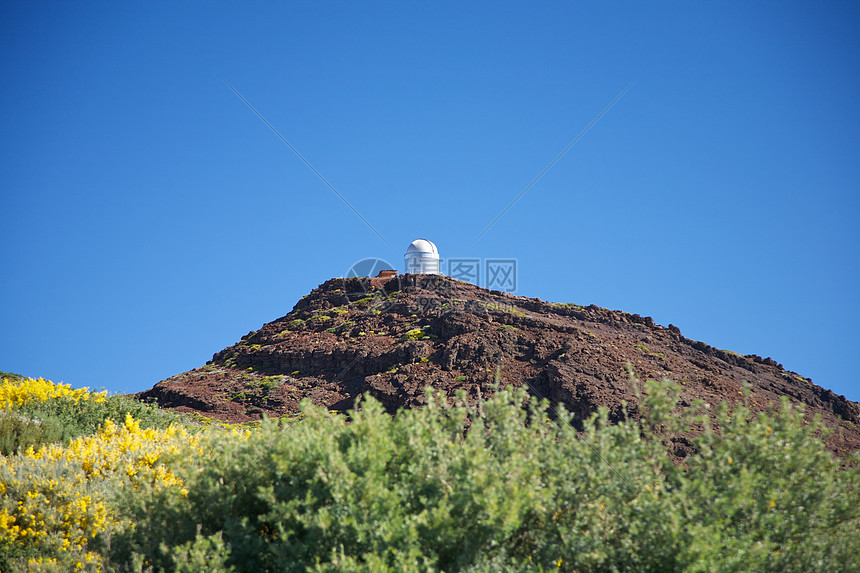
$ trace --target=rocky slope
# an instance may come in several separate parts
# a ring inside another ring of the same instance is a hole
[[[491,291],[449,278],[424,275],[403,275],[388,279],[330,279],[299,301],[290,313],[241,338],[239,342],[215,354],[207,365],[165,380],[138,396],[166,407],[235,422],[296,413],[303,397],[333,410],[351,409],[357,396],[368,391],[390,409],[418,407],[425,402],[424,388],[429,385],[450,395],[462,389],[470,400],[491,394],[497,384],[527,387],[530,393],[564,404],[581,419],[604,405],[615,420],[623,416],[622,401],[629,402],[628,415],[637,416],[637,403],[627,370],[628,363],[640,378],[670,378],[682,385],[681,405],[700,399],[712,403],[741,401],[743,384],[748,381],[751,391],[747,406],[761,411],[785,395],[836,430],[827,445],[841,454],[860,449],[860,405],[819,386],[768,358],[740,355],[685,338],[678,328],[658,326],[650,318],[596,307],[552,303]],[[676,453],[682,457],[690,442],[681,436]]]

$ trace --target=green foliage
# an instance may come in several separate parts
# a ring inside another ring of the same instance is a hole
[[[432,335],[428,334],[429,326],[425,326],[411,329],[402,335],[401,341],[416,340],[421,340],[430,339]]]
[[[559,303],[553,302],[555,303],[549,303],[553,306],[557,307],[566,308],[578,311],[582,311],[584,308],[583,306],[572,303]]]
[[[225,358],[223,363],[225,367],[232,368],[236,368],[237,366],[236,353],[230,353]]]
[[[287,377],[283,375],[275,375],[273,376],[267,376],[260,380],[260,386],[265,392],[269,392],[273,389],[283,385]]]
[[[59,420],[55,418],[40,419],[12,410],[0,411],[0,455],[10,455],[31,446],[36,448],[43,444],[63,441],[65,434],[63,427]]]
[[[132,397],[123,395],[107,396],[104,401],[86,400],[75,401],[56,399],[31,404],[12,410],[0,411],[0,453],[7,455],[32,447],[36,449],[43,444],[61,443],[78,437],[93,434],[108,418],[117,424],[122,424],[128,413],[140,422],[142,428],[166,428],[172,423],[180,423],[184,420],[182,416],[170,411],[162,410],[153,405],[144,403]]]
[[[723,405],[716,416],[723,435],[706,432],[698,442],[699,454],[689,461],[689,471],[698,478],[684,482],[687,506],[696,519],[691,525],[692,541],[688,551],[701,562],[721,561],[726,569],[745,569],[750,567],[778,571],[814,569],[816,563],[828,563],[831,570],[857,570],[860,566],[851,548],[860,531],[858,527],[858,483],[856,470],[837,472],[838,464],[814,436],[819,432],[826,433],[817,417],[805,426],[801,414],[784,399],[779,410],[769,416],[762,414],[753,417],[747,408],[739,407],[732,413]]]
[[[268,395],[273,389],[283,385],[288,376],[283,375],[274,375],[270,376],[266,376],[261,378],[250,378],[244,381],[247,389],[255,389],[259,388],[262,391],[264,395]]]
[[[423,329],[419,328],[415,328],[408,331],[403,335],[403,340],[416,340],[424,337],[424,333]]]
[[[352,302],[352,304],[357,305],[366,305],[370,303],[373,299],[375,297],[372,295],[368,295]]]
[[[93,450],[79,446],[77,463],[63,455],[41,459],[14,454],[0,457],[4,513],[0,517],[0,569],[57,571],[73,569],[79,560],[85,570],[126,571],[703,571],[860,571],[855,545],[860,533],[860,457],[837,461],[823,446],[821,420],[806,418],[786,400],[767,414],[753,414],[745,406],[719,407],[711,418],[702,402],[678,409],[679,386],[667,381],[649,381],[638,400],[642,418],[611,425],[604,409],[585,421],[511,388],[469,407],[463,392],[452,403],[429,391],[425,408],[388,415],[378,402],[368,397],[344,417],[304,403],[302,417],[263,421],[258,428],[230,432],[218,427],[175,439],[176,448],[154,460],[132,448],[114,452],[108,442]],[[93,432],[106,417],[121,425],[128,412],[145,427],[164,428],[178,418],[123,395],[103,400],[50,401],[0,412],[0,433],[5,453]],[[683,466],[676,465],[663,444],[692,425],[705,428]],[[35,545],[8,542],[18,526],[49,533]],[[143,470],[180,479],[180,485],[159,488]],[[32,517],[11,521],[17,498],[33,506]],[[281,375],[256,380],[261,389],[284,383]],[[78,529],[85,534],[67,549],[61,541]],[[44,556],[37,547],[55,547],[44,563],[27,561]],[[90,473],[86,461],[90,460],[110,469]]]
[[[648,355],[660,358],[665,358],[665,354],[658,352],[653,352],[646,346],[642,344],[636,344],[633,348]]]
[[[75,390],[40,379],[15,378],[17,385],[3,385],[5,408],[0,409],[0,439],[3,451],[0,462],[0,571],[101,571],[103,559],[97,551],[104,535],[108,535],[120,517],[110,504],[120,491],[148,487],[171,487],[179,496],[181,484],[166,468],[157,465],[161,453],[193,448],[194,438],[179,427],[164,428],[181,418],[126,396],[106,396],[105,392],[93,393],[85,389]]]
[[[107,418],[118,424],[122,424],[128,414],[140,423],[141,428],[150,428],[165,429],[172,424],[181,423],[184,418],[175,412],[160,409],[155,405],[142,402],[132,396],[118,394],[106,397],[103,402],[89,401],[81,401],[75,404],[65,401],[47,402],[28,410],[37,417],[41,414],[53,415],[61,419],[65,428],[70,429],[75,436],[93,434]],[[27,407],[20,410],[28,411]]]
[[[486,308],[507,312],[520,317],[527,317],[528,314],[517,309],[510,305],[488,304]]]
[[[268,420],[249,436],[211,435],[206,457],[180,456],[170,464],[190,492],[187,497],[149,491],[125,491],[120,508],[137,524],[114,534],[109,556],[118,565],[142,558],[159,569],[271,571],[518,571],[549,570],[580,571],[859,571],[855,546],[860,530],[860,476],[856,469],[843,469],[821,445],[819,420],[804,421],[787,402],[770,414],[754,416],[744,407],[716,412],[720,435],[712,431],[700,403],[678,414],[676,384],[649,382],[641,402],[642,420],[611,425],[604,409],[585,422],[581,434],[572,429],[573,415],[560,408],[551,419],[547,406],[519,391],[505,390],[474,407],[466,406],[464,393],[452,405],[430,392],[425,408],[387,415],[379,403],[368,397],[348,419],[305,404],[303,419],[290,425]],[[663,440],[697,422],[706,428],[684,468],[673,464]]]

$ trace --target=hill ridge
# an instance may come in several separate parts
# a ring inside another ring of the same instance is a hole
[[[684,337],[675,325],[659,326],[649,317],[593,306],[549,302],[490,290],[440,275],[401,275],[385,279],[335,278],[326,281],[297,302],[289,313],[245,335],[236,343],[216,353],[206,365],[161,381],[139,397],[182,411],[195,411],[232,422],[297,413],[303,397],[334,410],[350,409],[358,395],[369,391],[390,410],[422,406],[427,384],[450,395],[462,389],[470,401],[492,393],[497,384],[528,387],[530,392],[563,404],[582,420],[601,406],[608,408],[612,419],[622,419],[626,402],[628,415],[637,416],[637,400],[629,381],[628,363],[640,378],[670,378],[681,385],[681,405],[699,398],[711,403],[740,401],[746,380],[750,386],[749,408],[763,410],[783,396],[804,405],[810,414],[819,413],[827,425],[838,430],[827,443],[836,452],[860,450],[860,406],[796,373],[787,371],[771,357],[738,354]]]

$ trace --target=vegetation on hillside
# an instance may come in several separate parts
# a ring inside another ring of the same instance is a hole
[[[370,397],[345,417],[308,405],[302,416],[289,420],[265,420],[258,429],[191,426],[177,416],[169,420],[133,401],[110,403],[114,397],[62,388],[49,382],[6,378],[1,396],[26,396],[0,400],[4,422],[41,425],[37,412],[50,412],[62,427],[74,427],[75,438],[29,437],[0,457],[0,570],[208,571],[859,571],[860,563],[855,548],[860,532],[860,459],[838,460],[823,448],[819,420],[807,420],[786,402],[768,414],[752,415],[748,409],[719,407],[714,418],[720,433],[713,432],[703,403],[676,411],[677,386],[667,381],[645,383],[642,420],[610,424],[605,410],[584,422],[584,432],[574,431],[572,415],[518,391],[504,390],[472,407],[462,398],[452,405],[430,392],[427,407],[390,416]],[[667,438],[696,424],[705,427],[692,455],[677,466],[664,444]]]
[[[178,415],[170,411],[166,411],[124,395],[108,396],[106,391],[92,392],[86,388],[73,389],[67,384],[58,384],[42,379],[32,379],[12,374],[0,372],[0,454],[6,455],[31,447],[37,448],[44,444],[65,442],[76,437],[93,434],[108,418],[117,424],[122,424],[129,413],[144,428],[166,428],[180,420]]]

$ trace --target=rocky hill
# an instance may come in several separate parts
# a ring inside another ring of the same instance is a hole
[[[750,385],[749,408],[762,411],[785,395],[812,414],[820,414],[826,424],[835,430],[827,445],[839,454],[860,449],[860,405],[817,385],[768,358],[738,354],[685,338],[677,327],[656,325],[651,318],[592,306],[553,303],[492,291],[442,276],[402,275],[376,279],[330,279],[299,301],[290,313],[244,336],[239,342],[215,354],[205,366],[171,377],[138,396],[167,408],[190,411],[232,422],[296,413],[303,397],[335,411],[350,409],[358,396],[368,391],[391,410],[422,406],[427,385],[451,395],[461,389],[471,401],[491,394],[497,385],[526,386],[529,392],[563,404],[582,419],[604,405],[615,420],[623,416],[622,402],[629,402],[628,415],[637,416],[637,402],[626,366],[631,365],[639,378],[669,378],[682,385],[681,405],[702,399],[711,404],[740,401],[745,380]],[[676,447],[679,457],[689,448],[689,441],[681,436]]]

